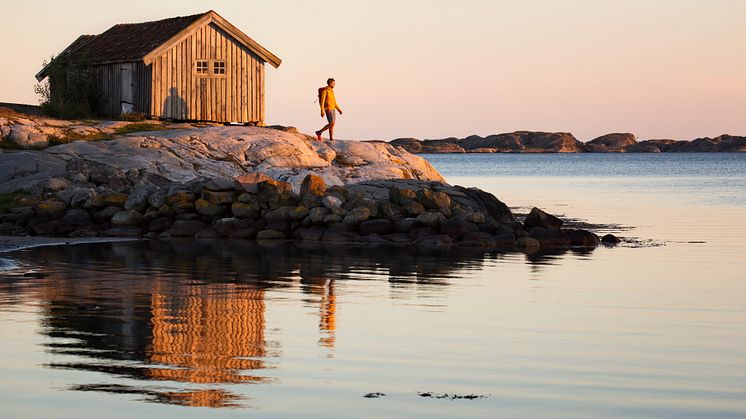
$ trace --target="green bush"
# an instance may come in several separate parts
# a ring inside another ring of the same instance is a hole
[[[99,97],[91,67],[87,59],[83,58],[71,59],[67,57],[57,58],[53,57],[50,62],[45,61],[43,65],[48,67],[46,80],[36,85],[34,89],[36,94],[40,96],[40,106],[43,113],[49,116],[67,119],[75,119],[96,117],[96,110]]]

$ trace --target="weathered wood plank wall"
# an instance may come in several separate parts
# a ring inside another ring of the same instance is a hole
[[[132,78],[133,86],[134,111],[149,114],[151,111],[152,82],[151,75],[151,66],[147,66],[142,62],[136,62],[132,63],[117,63],[97,65],[92,68],[95,81],[99,96],[99,107],[98,112],[103,116],[112,117],[116,117],[121,114],[122,66],[132,66],[133,70]]]
[[[149,114],[156,117],[184,120],[197,120],[265,124],[264,75],[264,63],[261,59],[239,43],[217,26],[210,24],[199,29],[154,60],[152,67],[152,89]],[[209,75],[196,74],[196,62],[205,60],[209,63]],[[225,62],[225,74],[213,74],[215,60]]]

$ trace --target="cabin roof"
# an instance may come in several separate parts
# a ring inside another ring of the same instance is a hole
[[[214,23],[262,59],[275,67],[280,66],[281,60],[227,21],[212,10],[207,12],[188,16],[180,16],[151,22],[118,24],[99,35],[82,35],[55,58],[66,58],[83,57],[92,64],[101,64],[121,62],[143,61],[147,64],[197,29],[210,23]],[[48,64],[36,76],[37,80],[41,81],[47,76]]]

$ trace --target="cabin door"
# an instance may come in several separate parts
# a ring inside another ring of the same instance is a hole
[[[208,104],[209,100],[208,91],[209,93],[208,84],[208,80],[205,78],[199,78],[199,94],[198,99],[199,107],[199,111],[197,114],[199,120],[206,121],[208,120]]]
[[[121,64],[120,70],[121,90],[120,98],[121,108],[121,113],[132,113],[134,110],[134,94],[133,71],[133,64],[131,63]]]

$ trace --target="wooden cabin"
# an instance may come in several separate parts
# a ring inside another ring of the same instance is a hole
[[[52,63],[60,63],[63,69],[74,63],[84,62],[94,80],[99,115],[109,117],[116,117],[124,113],[139,112],[152,118],[265,125],[265,62],[277,68],[282,61],[215,12],[209,11],[201,14],[133,24],[118,24],[99,35],[83,35],[77,39],[36,75],[38,82],[50,75],[50,89],[53,96],[55,90],[66,77],[53,77],[50,70]]]

